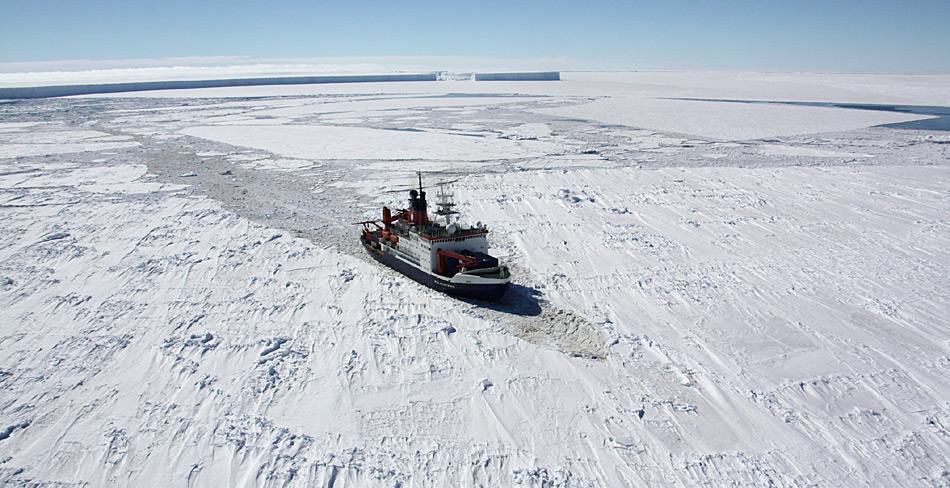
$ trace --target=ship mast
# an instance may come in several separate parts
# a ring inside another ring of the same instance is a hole
[[[445,220],[445,225],[448,226],[452,224],[453,216],[460,214],[455,209],[454,194],[445,192],[446,183],[438,184],[439,190],[436,203],[437,207],[436,214],[442,216]]]

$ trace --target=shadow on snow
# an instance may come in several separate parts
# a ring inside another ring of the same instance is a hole
[[[485,301],[471,298],[457,297],[459,300],[484,308],[500,312],[523,316],[537,316],[542,313],[541,302],[541,293],[535,289],[512,283],[511,284],[502,299],[496,302]]]

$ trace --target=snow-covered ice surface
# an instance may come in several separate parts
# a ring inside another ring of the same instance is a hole
[[[570,74],[563,83],[441,83],[367,87],[253,87],[241,92],[222,89],[132,97],[92,97],[0,103],[0,483],[15,486],[867,486],[946,486],[950,481],[950,141],[946,133],[868,127],[917,116],[816,107],[746,106],[659,98],[686,97],[950,105],[948,78],[833,75],[619,74]],[[380,204],[399,205],[404,195],[379,191],[409,184],[417,167],[432,172],[428,180],[451,179],[464,216],[490,225],[493,252],[512,265],[516,284],[501,305],[464,302],[428,290],[364,257],[351,222],[377,216]]]
[[[0,158],[9,158],[27,156],[34,156],[125,148],[137,146],[138,142],[130,142],[131,136],[119,135],[113,135],[97,131],[85,130],[70,130],[61,125],[57,125],[39,130],[41,123],[1,123],[0,128]]]
[[[538,157],[557,152],[558,148],[554,145],[535,142],[524,142],[495,138],[472,137],[411,129],[391,130],[357,127],[338,127],[322,125],[271,125],[263,126],[242,125],[238,126],[200,126],[182,130],[183,134],[221,142],[260,149],[291,157],[317,159],[352,160],[428,160],[477,161],[522,158],[531,156]]]

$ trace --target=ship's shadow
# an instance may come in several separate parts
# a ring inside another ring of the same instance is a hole
[[[469,298],[458,298],[463,301],[481,307],[510,314],[524,316],[537,316],[542,313],[541,302],[542,293],[535,289],[512,283],[509,287],[502,299],[496,302],[486,301]]]

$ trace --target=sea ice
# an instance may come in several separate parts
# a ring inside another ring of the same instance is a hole
[[[950,146],[944,133],[868,127],[903,115],[826,108],[677,101],[685,97],[949,104],[948,77],[729,73],[565,73],[561,82],[473,82],[215,89],[0,104],[0,454],[0,483],[12,485],[259,486],[941,486],[947,482],[950,416],[950,293]],[[488,224],[492,251],[511,266],[516,280],[506,300],[494,305],[459,301],[421,286],[365,257],[352,222],[378,217],[380,205],[402,206],[420,168],[427,184],[450,180],[464,220]]]

